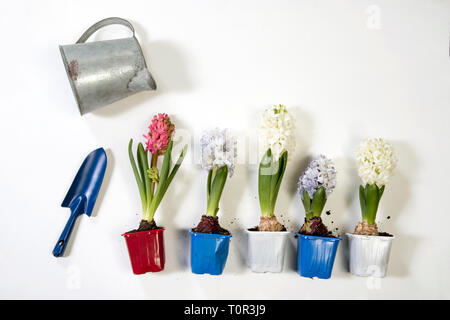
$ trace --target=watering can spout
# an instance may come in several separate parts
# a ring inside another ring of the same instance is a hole
[[[60,46],[60,50],[69,80],[81,114],[90,112],[141,91],[150,90],[156,90],[156,84],[146,65],[142,50],[136,37],[134,29],[130,22],[120,18],[114,17],[99,21],[88,29],[75,44]],[[101,41],[86,42],[91,35],[101,28],[113,24],[119,24],[128,27],[132,32],[132,36],[127,38]]]
[[[148,90],[156,90],[156,84],[147,68],[144,68],[138,71],[137,71],[134,77],[130,79],[130,80],[127,87],[130,91],[135,92],[143,91]]]

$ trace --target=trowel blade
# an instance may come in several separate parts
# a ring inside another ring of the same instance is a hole
[[[61,207],[70,207],[79,205],[81,200],[83,213],[84,213],[90,216],[94,206],[105,174],[107,163],[107,159],[105,151],[103,148],[98,148],[90,153],[85,159],[75,177],[69,190],[62,203]]]

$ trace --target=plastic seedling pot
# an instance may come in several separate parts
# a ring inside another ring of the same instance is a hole
[[[349,241],[349,252],[350,272],[355,275],[360,276],[367,276],[384,277],[386,274],[392,242],[394,238],[393,236],[378,236],[358,235],[347,233]]]
[[[311,278],[316,277],[323,279],[327,279],[331,277],[332,270],[338,246],[341,238],[322,237],[316,236],[304,235],[296,233],[298,246],[297,269],[298,273],[302,276]]]
[[[277,232],[265,231],[255,231],[247,230],[248,238],[248,265],[252,271],[258,273],[269,272],[278,273],[283,270],[287,239],[290,233],[286,231]]]
[[[191,269],[194,274],[204,274],[219,275],[223,272],[226,262],[228,254],[231,235],[212,234],[204,233],[199,233],[190,231],[191,241]]]
[[[164,251],[163,234],[164,228],[159,229],[122,234],[126,241],[132,268],[134,274],[143,274],[149,272],[158,272],[164,270],[165,256]]]

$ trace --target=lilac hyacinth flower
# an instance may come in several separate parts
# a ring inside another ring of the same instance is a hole
[[[323,155],[319,155],[318,157],[311,161],[304,173],[300,176],[298,185],[299,187],[299,193],[303,200],[303,192],[306,191],[311,199],[313,198],[314,194],[320,187],[324,187],[327,197],[331,194],[334,189],[336,185],[336,173],[335,166],[332,160]]]
[[[233,175],[235,163],[235,159],[237,154],[237,143],[236,138],[230,135],[227,129],[222,129],[216,128],[216,129],[205,131],[201,139],[201,149],[202,167],[207,170],[211,170],[215,166],[219,167],[228,166],[230,178]]]

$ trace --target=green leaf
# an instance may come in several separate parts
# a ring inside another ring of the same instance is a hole
[[[311,204],[311,210],[313,214],[313,216],[318,217],[320,217],[321,214],[326,202],[326,193],[324,187],[321,187],[315,191]]]
[[[383,194],[385,189],[385,185],[383,185],[380,189],[379,196],[380,200]]]
[[[166,151],[164,156],[163,161],[160,177],[160,182],[166,182],[167,179],[169,175],[171,166],[172,166],[172,159],[171,155],[173,146],[173,141],[171,140],[168,145],[168,147]],[[159,186],[158,184],[157,191]]]
[[[303,192],[302,198],[302,202],[305,209],[306,217],[308,219],[312,217],[311,206],[311,200],[307,191],[305,189]]]
[[[163,192],[167,189],[165,186],[166,185],[170,169],[172,164],[171,155],[173,145],[173,141],[170,141],[166,150],[163,160],[163,162],[160,174],[159,182],[156,189],[155,194],[151,202],[149,209],[149,219],[151,220],[153,217],[155,212],[161,201],[163,196]]]
[[[259,168],[258,181],[258,189],[259,199],[261,211],[263,216],[266,216],[273,213],[270,209],[270,198],[271,188],[270,190],[272,175],[273,175],[272,170],[273,159],[270,147],[261,160]]]
[[[374,224],[376,219],[376,215],[379,203],[380,197],[380,190],[376,184],[369,184],[371,185],[366,185],[366,195],[367,217],[367,222],[370,224]]]
[[[367,220],[367,209],[365,192],[365,188],[361,185],[359,187],[359,196],[361,211],[363,220]]]
[[[163,197],[169,186],[176,174],[184,159],[187,152],[188,147],[189,146],[185,145],[182,150],[176,163],[172,169],[172,170],[165,184],[164,188],[162,192],[161,198]]]
[[[228,172],[228,166],[224,166],[219,168],[212,181],[210,197],[207,204],[207,210],[206,215],[215,217],[217,213],[220,199],[222,194],[223,189],[227,178]]]
[[[259,198],[262,216],[269,217],[274,213],[275,206],[279,191],[286,167],[288,155],[287,151],[283,152],[283,153],[278,160],[274,162],[270,147],[263,157],[260,163],[258,181],[258,186]]]
[[[145,187],[143,181],[142,181],[138,171],[132,150],[133,139],[130,139],[128,147],[128,150],[129,158],[132,168],[135,179],[138,186],[139,191],[141,199],[142,208],[144,212],[147,204],[146,202],[146,198]]]
[[[270,202],[270,207],[272,212],[274,211],[276,202],[281,184],[283,178],[287,163],[288,152],[286,150],[281,156],[278,161],[278,168],[277,172],[273,174],[271,181]]]
[[[213,170],[209,170],[208,174],[207,183],[207,201],[209,201],[211,191],[211,187],[212,179]]]
[[[141,176],[141,178],[144,184],[146,196],[146,200],[147,206],[148,207],[152,197],[151,190],[151,181],[149,177],[147,172],[149,168],[148,161],[148,151],[144,151],[144,149],[142,143],[138,143],[137,155],[138,165]]]
[[[213,168],[208,172],[207,189],[207,201],[209,201],[210,195],[211,193],[212,183],[217,172],[218,168],[217,166],[213,166]]]

